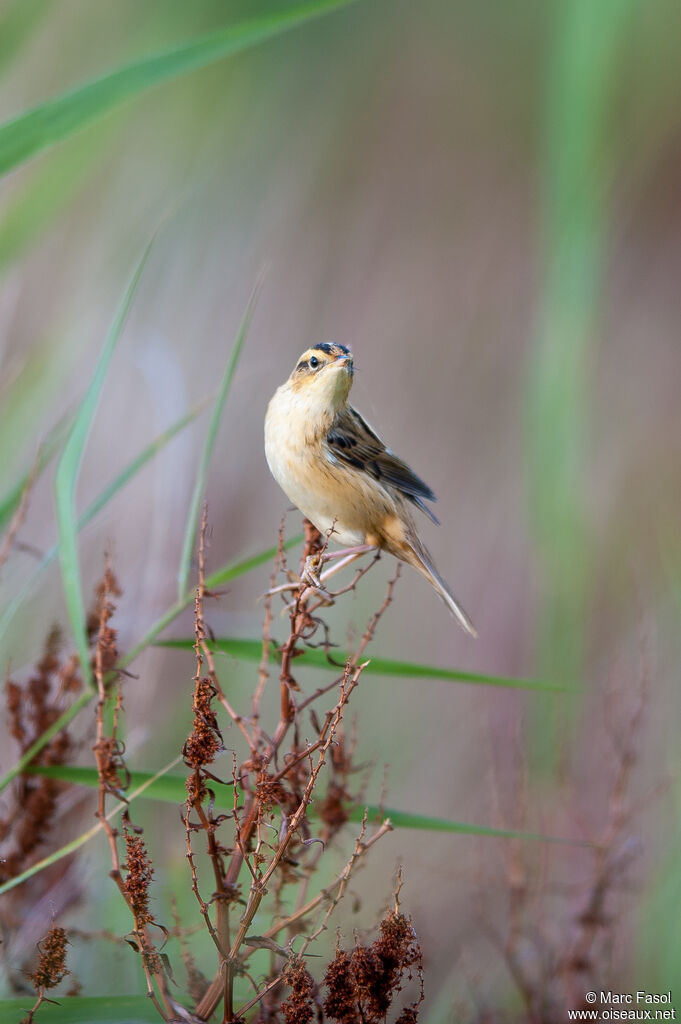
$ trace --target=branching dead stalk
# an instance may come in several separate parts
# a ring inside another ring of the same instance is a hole
[[[149,925],[156,923],[150,913],[148,891],[153,871],[144,843],[132,825],[127,810],[123,812],[126,862],[121,864],[118,845],[119,833],[107,817],[106,808],[107,797],[112,794],[119,798],[128,785],[127,771],[123,761],[123,747],[118,738],[119,719],[122,707],[122,697],[119,682],[111,684],[106,680],[117,661],[116,634],[109,624],[114,608],[112,599],[120,593],[111,568],[108,564],[99,591],[99,621],[94,666],[98,695],[96,711],[96,740],[94,750],[99,780],[97,816],[108,838],[112,868],[110,873],[131,913],[133,920],[130,943],[140,955],[147,985],[147,994],[163,1020],[171,1020],[172,1012],[168,998],[162,961],[150,937]],[[107,709],[111,709],[111,722],[107,723]]]
[[[281,1008],[286,1020],[307,1019],[313,1002],[321,1015],[321,995],[303,960],[312,944],[325,932],[353,877],[373,848],[392,828],[389,819],[369,829],[366,813],[350,857],[332,883],[313,892],[314,879],[328,845],[338,838],[359,798],[350,781],[358,769],[353,763],[356,737],[346,740],[343,718],[367,663],[362,657],[391,601],[396,574],[378,611],[369,620],[356,649],[331,685],[322,685],[306,696],[295,676],[296,659],[305,647],[323,647],[330,659],[333,644],[320,610],[355,587],[370,566],[355,572],[353,580],[334,593],[316,587],[317,568],[324,565],[326,542],[308,523],[299,579],[289,611],[288,634],[280,648],[279,711],[273,730],[267,730],[262,709],[271,678],[272,600],[279,574],[292,578],[286,564],[283,524],[269,593],[264,600],[263,653],[247,716],[239,713],[218,674],[204,606],[213,595],[206,588],[207,513],[204,507],[198,548],[198,579],[194,611],[193,726],[181,750],[187,773],[183,816],[189,886],[215,950],[215,972],[210,983],[194,961],[186,939],[193,929],[181,925],[174,903],[175,928],[171,932],[157,921],[151,909],[152,865],[141,830],[132,823],[126,796],[130,781],[121,734],[123,706],[116,631],[110,626],[119,589],[108,559],[88,624],[97,694],[94,753],[98,777],[96,815],[108,839],[110,874],[129,910],[133,923],[126,940],[140,958],[148,996],[162,1021],[199,1023],[208,1020],[222,1003],[222,1024],[239,1024],[255,1006],[261,1020],[273,1019]],[[179,1001],[169,985],[175,982],[164,944],[171,934],[179,937],[191,1000]],[[401,972],[416,962],[411,929],[404,924],[399,956],[386,978],[386,992],[399,991]],[[215,761],[226,751],[222,728],[232,729],[231,779],[216,775]],[[40,967],[35,974],[36,1001],[28,1020],[47,998],[48,976]],[[108,803],[112,797],[124,804],[122,830],[114,828]],[[50,643],[40,668],[43,675],[55,672],[55,641]],[[266,908],[270,919],[262,935],[251,934],[255,920]],[[18,709],[13,717],[13,733],[21,740],[26,730]],[[311,705],[335,690],[332,708],[314,710]],[[22,693],[9,682],[10,699],[19,707]],[[255,954],[265,949],[270,965],[263,973],[263,957]],[[49,978],[64,977],[55,963]],[[62,670],[65,688],[70,685],[68,670]],[[221,797],[232,786],[227,808]]]
[[[347,818],[342,802],[352,800],[347,788],[350,757],[341,765],[335,752],[331,765],[333,779],[326,797],[335,793],[325,821],[323,803],[319,837],[310,837],[307,814],[332,750],[344,750],[342,724],[345,710],[366,665],[360,659],[391,599],[395,580],[391,582],[386,599],[368,624],[356,652],[333,683],[300,700],[301,689],[294,675],[295,659],[302,645],[316,646],[315,637],[321,632],[325,649],[330,650],[329,632],[317,612],[335,596],[314,589],[306,575],[306,567],[324,557],[326,543],[310,524],[306,522],[301,574],[289,611],[289,634],[280,649],[280,719],[271,737],[262,726],[261,705],[270,677],[272,595],[279,570],[291,577],[286,566],[282,521],[276,562],[265,604],[262,657],[248,719],[237,714],[218,679],[209,633],[204,620],[205,591],[206,512],[204,508],[199,546],[195,626],[194,729],[184,748],[185,761],[190,769],[185,826],[192,889],[217,951],[218,965],[215,977],[193,1011],[198,1019],[208,1019],[223,1001],[223,1023],[231,1024],[259,1002],[267,1001],[282,982],[281,947],[275,947],[273,936],[287,931],[289,945],[302,932],[303,953],[326,928],[329,917],[342,898],[351,875],[367,853],[391,828],[387,820],[368,838],[364,822],[353,854],[334,884],[311,898],[304,898],[312,875],[326,846]],[[214,786],[220,783],[209,767],[223,745],[212,702],[219,701],[246,744],[248,754],[240,764],[235,756],[232,774],[233,804],[230,814],[215,814]],[[270,974],[247,1001],[237,1006],[237,979],[248,976],[248,961],[262,945],[272,949]],[[211,898],[201,897],[194,851],[195,837],[203,832],[213,874]],[[335,688],[337,696],[334,706],[319,717],[311,717],[315,735],[303,741],[301,714],[312,702]],[[254,919],[269,893],[274,899],[276,920],[263,937],[249,934]],[[233,826],[229,848],[222,845],[216,835],[228,818]],[[299,888],[294,910],[285,909],[286,890],[294,883]],[[312,925],[312,915],[323,907],[322,918]],[[300,872],[298,859],[306,854],[306,866]],[[239,902],[244,906],[238,918],[233,915]],[[355,583],[367,571],[366,567],[355,575]],[[316,846],[314,853],[305,854],[311,842]],[[242,896],[244,871],[248,888]],[[338,592],[348,593],[354,583]]]

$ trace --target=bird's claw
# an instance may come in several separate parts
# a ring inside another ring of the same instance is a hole
[[[288,582],[269,589],[264,593],[263,597],[272,596],[279,593],[298,590],[304,587],[308,587],[320,591],[324,590],[320,577],[320,570],[323,563],[322,557],[318,554],[315,554],[307,556],[300,578],[291,572],[290,577]]]
[[[326,559],[323,553],[315,553],[306,557],[300,579],[296,587],[299,591],[299,596],[287,605],[285,610],[289,610],[295,606],[297,600],[304,602],[312,593],[321,600],[324,605],[329,606],[334,604],[334,598],[324,587],[322,581],[325,575],[321,571]]]
[[[318,554],[313,554],[306,557],[301,577],[301,582],[307,583],[316,590],[323,590],[320,577],[320,572],[323,562],[323,558]]]

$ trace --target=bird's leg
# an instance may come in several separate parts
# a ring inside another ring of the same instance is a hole
[[[308,590],[309,588],[323,592],[323,587],[320,578],[319,571],[324,560],[324,555],[321,553],[316,553],[306,557],[300,577],[296,577],[294,573],[289,573],[290,577],[289,582],[274,587],[265,592],[264,596],[268,596],[289,591],[294,591],[300,588],[303,583]]]
[[[376,546],[367,544],[363,544],[340,549],[329,553],[324,551],[323,555],[324,561],[329,561],[352,554],[362,554],[374,550]]]
[[[297,589],[301,582],[306,582],[314,588],[323,592],[322,582],[353,562],[363,554],[376,550],[374,546],[365,544],[346,548],[330,553],[324,552],[309,556],[306,560],[300,579],[273,588],[266,592],[269,595]],[[320,573],[320,568],[328,561],[340,559],[334,566]]]
[[[342,569],[349,565],[367,552],[376,550],[374,546],[370,545],[361,545],[354,548],[347,548],[326,556],[325,560],[340,558],[340,560],[333,566],[320,574],[320,581],[324,581]]]
[[[381,550],[377,547],[373,549],[375,553],[371,562],[367,563],[357,570],[350,582],[336,591],[332,592],[331,596],[335,599],[341,595],[355,589],[356,585],[363,575],[365,575],[380,558]]]

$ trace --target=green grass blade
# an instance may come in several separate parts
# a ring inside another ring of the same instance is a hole
[[[178,600],[187,593],[193,551],[196,543],[200,507],[205,491],[208,470],[222,415],[247,334],[253,317],[261,282],[260,280],[253,290],[240,324],[215,402],[197,472],[195,484],[190,503],[178,573]]]
[[[174,762],[161,772],[156,773],[140,771],[130,773],[130,792],[145,799],[154,799],[162,802],[181,803],[187,799],[186,775],[170,774],[170,769],[180,761],[178,757]],[[94,766],[72,765],[36,765],[29,768],[26,774],[47,777],[76,785],[81,785],[91,788],[97,788],[99,784],[97,771]]]
[[[506,839],[513,838],[588,846],[593,845],[587,841],[516,830],[501,829],[397,810],[393,808],[359,804],[349,809],[349,821],[361,822],[366,808],[369,821],[379,822],[388,817],[395,828],[486,836]],[[166,768],[163,773],[133,772],[130,777],[134,796],[179,804],[186,800],[186,775],[171,775]],[[30,768],[30,773],[96,789],[99,783],[96,768],[83,766],[41,766]],[[231,806],[233,800],[231,786],[228,791],[220,791],[216,786],[216,807]],[[314,802],[309,811],[311,818],[316,816]]]
[[[194,421],[199,414],[206,408],[209,400],[203,399],[154,440],[126,466],[105,488],[95,499],[78,520],[78,531],[82,530],[113,497],[177,434]],[[0,616],[0,642],[5,635],[16,613],[26,599],[37,579],[46,568],[52,563],[59,553],[59,545],[55,544],[45,554],[33,573],[16,592]],[[4,506],[0,504],[0,514]],[[0,518],[0,530],[3,522]]]
[[[581,679],[587,631],[591,556],[585,501],[590,423],[590,393],[602,282],[609,258],[607,251],[608,187],[617,155],[613,144],[617,136],[609,130],[632,14],[638,5],[632,0],[609,0],[605,4],[586,0],[569,0],[551,6],[552,32],[546,64],[547,80],[543,85],[544,111],[542,187],[543,249],[540,260],[542,273],[536,335],[529,367],[527,401],[527,437],[529,501],[543,595],[538,614],[539,671],[557,679]],[[544,707],[533,729],[538,764],[552,765],[559,746],[554,728],[548,724]]]
[[[206,588],[212,590],[234,580],[266,562],[271,560],[276,556],[278,548],[275,546],[237,563],[230,563],[207,576],[205,582]],[[303,535],[299,534],[286,541],[283,549],[287,551],[303,542]],[[192,599],[195,594],[192,590]]]
[[[368,822],[380,823],[387,818],[395,828],[406,828],[422,831],[431,831],[493,837],[507,839],[518,839],[590,847],[594,845],[588,841],[547,835],[519,830],[508,830],[476,825],[443,818],[411,813],[374,805],[362,806],[358,805],[349,810],[349,821],[358,823],[362,821],[366,809]]]
[[[158,1024],[159,1018],[156,1010],[147,996],[85,996],[57,997],[57,1001],[43,1003],[36,1018],[42,1024]],[[35,1000],[30,996],[26,995],[21,998],[0,1000],[0,1019],[7,1021],[17,1021],[24,1018],[30,1006]]]
[[[195,590],[190,590],[164,613],[149,629],[144,636],[132,650],[127,653],[119,663],[119,668],[126,668],[147,647],[155,641],[158,634],[186,608],[195,600]],[[206,578],[205,583],[207,589],[212,590],[245,574],[274,558],[277,553],[277,547],[272,547],[247,559],[234,563],[229,563]],[[284,546],[285,551],[302,542],[302,535],[298,535],[287,541]]]
[[[378,657],[372,657],[364,671],[371,674],[405,678],[435,679],[519,689],[565,692],[575,692],[572,688],[559,684],[540,680],[522,679],[477,673]],[[262,652],[262,641],[236,638],[220,638],[212,642],[213,649],[242,660],[259,662]],[[334,662],[329,661],[324,651],[319,649],[305,649],[296,659],[296,665],[325,669],[337,673],[342,671],[348,656],[346,652],[334,649],[330,652]],[[157,646],[189,650],[193,648],[194,639],[170,639],[157,642]],[[270,654],[271,661],[279,663],[279,655],[274,644]]]
[[[132,99],[149,89],[253,46],[316,17],[347,5],[351,0],[320,0],[311,3],[299,4],[287,10],[275,12],[217,29],[174,48],[142,59],[37,106],[0,126],[0,174],[6,173],[38,153],[66,138],[124,102]]]
[[[75,641],[84,683],[89,689],[94,687],[87,637],[86,615],[81,588],[77,540],[78,530],[75,497],[76,486],[82,458],[92,422],[112,355],[121,333],[151,246],[151,242],[143,255],[127,288],[113,321],[96,367],[94,376],[77,413],[58,466],[55,484],[56,509],[62,577],[68,614]]]

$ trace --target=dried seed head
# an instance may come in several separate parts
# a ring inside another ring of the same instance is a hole
[[[80,672],[80,662],[77,654],[72,654],[65,662],[59,673],[60,690],[64,693],[72,693],[79,692],[82,688],[82,680]]]
[[[108,625],[115,611],[115,604],[110,598],[120,596],[121,592],[116,579],[111,568],[107,565],[102,579],[97,587],[96,592],[95,604],[88,618],[88,628],[92,642],[96,640],[97,648],[96,657],[98,666],[101,670],[102,674],[106,674],[114,668],[118,660],[117,639],[117,631]]]
[[[60,983],[70,972],[66,967],[66,948],[68,941],[65,929],[53,925],[45,938],[38,944],[39,960],[36,969],[29,976],[36,990],[51,989]]]
[[[20,686],[11,680],[7,680],[5,688],[5,693],[7,712],[10,725],[10,732],[13,738],[19,743],[22,748],[25,746],[26,728],[23,718],[23,692]]]
[[[342,1024],[359,1024],[360,1015],[356,997],[356,983],[351,967],[350,956],[343,950],[339,950],[327,969],[324,979],[327,995],[322,1006],[327,1017]]]
[[[215,694],[214,688],[209,678],[201,678],[196,685],[193,703],[194,718],[192,732],[183,746],[183,756],[186,764],[193,768],[200,768],[211,763],[223,746],[222,739],[211,704]]]
[[[319,809],[320,819],[330,828],[333,834],[340,829],[349,819],[349,815],[346,805],[350,800],[350,796],[344,787],[335,781],[331,781],[328,786],[325,798]]]
[[[126,861],[122,866],[127,873],[124,885],[138,930],[154,920],[149,908],[149,890],[153,874],[153,868],[144,841],[141,836],[134,835],[127,828],[123,831],[126,848]]]
[[[289,962],[284,972],[283,980],[292,989],[289,997],[280,1004],[286,1024],[309,1024],[313,1019],[315,1011],[314,1004],[314,997],[316,988],[314,980],[301,959],[296,957]]]
[[[380,926],[381,936],[374,945],[377,953],[386,965],[402,968],[413,966],[419,961],[421,954],[410,919],[400,912],[390,911],[382,921]]]
[[[286,805],[288,795],[281,781],[273,781],[273,775],[263,771],[256,784],[256,797],[265,811],[269,811],[276,805]]]
[[[210,982],[198,967],[191,953],[187,950],[186,954],[183,955],[183,959],[187,973],[187,989],[195,1004],[199,1003],[209,988]]]
[[[355,983],[355,998],[361,1005],[364,1017],[370,1019],[384,1017],[389,1009],[392,996],[390,975],[383,970],[383,965],[373,947],[355,946],[351,956],[351,968]]]
[[[394,1024],[417,1024],[418,1018],[418,1010],[415,1005],[411,1005],[404,1008]]]
[[[63,709],[60,699],[59,673],[60,669],[59,657],[60,631],[54,627],[46,637],[42,655],[31,678],[22,686],[8,679],[5,687],[7,714],[10,732],[24,753],[37,737],[54,724]],[[12,842],[0,861],[0,883],[16,876],[33,862],[33,853],[48,834],[53,822],[58,796],[64,784],[52,779],[25,776],[16,790],[16,797],[0,822],[0,837],[12,836]],[[34,759],[33,764],[58,765],[67,762],[71,751],[71,740],[64,729],[56,735]]]
[[[421,975],[422,955],[410,920],[398,912],[390,911],[381,923],[379,938],[370,946],[357,945],[350,954],[340,950],[328,968],[324,981],[328,994],[324,1004],[325,1015],[341,1024],[380,1024],[385,1020],[394,998],[401,991],[403,974],[414,969]],[[413,1024],[417,1017],[420,1000],[403,1011],[402,1024]]]

